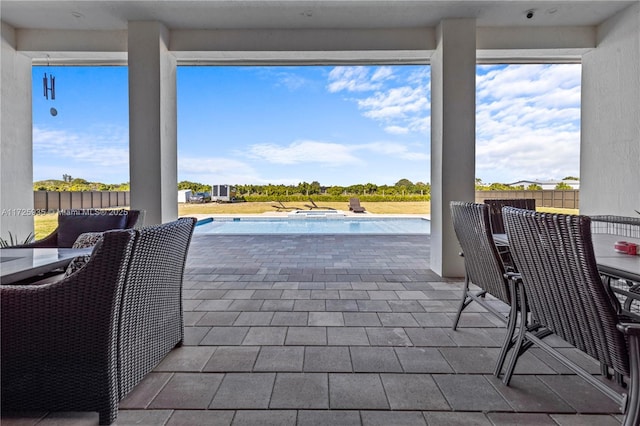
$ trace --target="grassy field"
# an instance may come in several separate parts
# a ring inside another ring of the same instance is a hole
[[[179,204],[178,211],[179,216],[215,214],[257,214],[276,211],[271,202],[247,202],[245,203],[231,203]],[[363,207],[370,213],[375,214],[430,214],[430,202],[362,202]],[[35,233],[36,239],[40,239],[51,233],[57,227],[57,214],[35,215]],[[566,209],[538,208],[537,211],[571,214],[578,214],[578,209]],[[348,203],[321,203],[318,207],[328,207],[341,210],[348,210]],[[304,202],[284,203],[288,207],[296,207],[307,209]]]

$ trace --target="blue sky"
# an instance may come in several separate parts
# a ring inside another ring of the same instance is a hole
[[[324,185],[350,185],[359,183],[392,184],[403,178],[416,182],[430,182],[430,67],[415,66],[300,67],[178,67],[178,179],[213,184],[294,184],[317,181]],[[486,183],[578,176],[579,170],[580,65],[478,65],[477,79],[476,156],[476,176]],[[127,69],[123,67],[33,67],[34,180],[61,179],[63,174],[106,183],[128,182],[128,124]],[[46,100],[42,93],[42,78],[45,71],[56,76],[56,100]],[[59,112],[55,117],[49,113],[52,106]]]

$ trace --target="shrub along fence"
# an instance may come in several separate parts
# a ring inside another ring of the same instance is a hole
[[[130,206],[130,195],[129,191],[84,191],[80,192],[62,191],[34,191],[34,209],[37,211],[44,211],[51,212],[59,210],[68,209],[108,208],[115,207]]]
[[[536,207],[547,207],[558,208],[579,209],[579,190],[540,190],[536,191],[520,190],[514,190],[510,191],[476,191],[475,196],[476,202],[482,203],[487,199],[536,199]]]

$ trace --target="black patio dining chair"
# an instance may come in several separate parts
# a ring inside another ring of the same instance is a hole
[[[495,370],[496,376],[501,371],[507,351],[510,347],[516,326],[514,311],[512,304],[513,297],[509,281],[506,277],[506,270],[492,236],[490,222],[489,205],[457,201],[451,201],[450,207],[454,229],[462,250],[461,254],[464,258],[465,274],[464,286],[460,303],[452,328],[456,330],[463,310],[474,301],[478,303],[507,325],[507,334]],[[509,306],[509,311],[506,315],[485,299],[488,293]],[[475,290],[470,288],[471,283],[481,289]]]
[[[544,350],[617,403],[625,414],[623,422],[624,426],[637,426],[640,422],[640,324],[621,314],[621,306],[608,286],[604,285],[598,270],[591,237],[591,219],[586,216],[540,213],[505,206],[503,214],[510,246],[520,277],[514,281],[518,287],[519,310],[521,319],[517,340],[503,379],[504,383],[508,385],[518,359],[532,343]],[[586,371],[535,335],[525,329],[532,316],[540,325],[623,376],[627,377],[628,395],[620,394]]]

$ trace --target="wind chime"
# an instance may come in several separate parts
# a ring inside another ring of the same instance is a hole
[[[50,97],[52,101],[55,100],[55,77],[49,73],[49,77],[45,71],[43,79],[43,87],[45,99],[49,100]],[[50,107],[50,114],[55,117],[58,113],[55,107]]]

